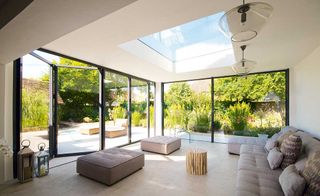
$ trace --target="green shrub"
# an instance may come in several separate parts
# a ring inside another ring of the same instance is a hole
[[[138,112],[133,112],[132,115],[132,125],[135,126],[140,126],[140,121],[142,117],[142,115]]]
[[[243,130],[239,131],[234,131],[233,134],[239,136],[248,136],[257,137],[258,135],[258,133],[254,131],[246,131]]]
[[[195,109],[190,115],[189,127],[188,128],[196,132],[200,132],[205,133],[209,131],[210,129],[210,125],[211,119],[208,111],[204,108],[195,108]]]
[[[248,118],[250,114],[250,105],[243,102],[241,103],[237,103],[234,105],[229,107],[228,111],[228,115],[230,122],[232,130],[233,129],[236,131],[242,131],[247,127],[248,123]]]
[[[43,91],[26,91],[24,88],[22,91],[22,131],[25,131],[29,129],[34,130],[40,129],[49,127],[48,126],[49,101],[47,92]]]
[[[145,101],[141,101],[143,102],[132,102],[131,107],[131,111],[136,111],[141,113],[145,113],[147,109],[147,102]]]
[[[207,132],[210,130],[210,120],[207,114],[205,113],[201,113],[197,115],[196,125],[195,127],[195,131],[200,132],[206,133]]]
[[[87,123],[91,123],[93,120],[89,117],[85,117],[84,119],[83,117],[83,122]]]
[[[120,106],[116,106],[118,107],[114,107],[111,112],[111,115],[114,121],[116,119],[121,119],[126,118],[126,109]]]
[[[151,105],[150,108],[150,127],[153,128],[154,126],[154,106]]]
[[[88,117],[94,120],[98,118],[99,116],[99,93],[95,92],[85,91],[80,91],[72,89],[66,88],[63,91],[63,87],[59,92],[59,96],[61,97],[62,101],[63,102],[59,104],[59,109],[58,113],[59,117],[59,120],[64,121],[83,122],[83,118]]]
[[[267,134],[268,136],[269,137],[270,137],[276,133],[278,133],[281,129],[281,127],[270,127],[262,128],[258,127],[260,128],[254,127],[256,128],[250,128],[251,133],[252,132],[254,132],[257,134],[255,135],[262,134]]]
[[[233,132],[232,128],[231,128],[229,123],[224,123],[221,128],[223,130],[224,134],[228,135],[233,134]]]
[[[187,128],[187,125],[189,125],[184,122],[186,122],[185,118],[187,118],[187,114],[188,115],[186,110],[184,110],[182,106],[178,104],[171,104],[168,109],[165,111],[166,113],[165,123],[166,127],[171,128],[175,128],[180,127]]]
[[[222,123],[218,120],[214,120],[214,130],[220,130],[222,126]]]
[[[147,119],[145,118],[143,119],[141,119],[139,123],[142,127],[146,128],[147,126]]]

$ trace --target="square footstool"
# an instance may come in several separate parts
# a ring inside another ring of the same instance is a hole
[[[120,180],[140,169],[144,166],[144,153],[123,149],[117,148],[109,149],[97,152],[82,156],[77,159],[77,163],[76,170],[79,174],[94,180],[98,181],[107,185],[111,185]]]
[[[176,137],[160,136],[156,136],[154,137],[148,138],[141,140],[141,150],[146,151],[162,154],[166,154],[165,155],[172,153],[174,151],[178,150],[181,146],[181,139]]]

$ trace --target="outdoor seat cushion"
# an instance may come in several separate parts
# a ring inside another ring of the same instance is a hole
[[[263,173],[268,174],[277,175],[279,176],[282,171],[280,168],[273,170],[271,169],[267,159],[267,155],[248,154],[241,154],[239,159],[238,162],[238,170],[246,170],[250,171]]]
[[[82,156],[77,159],[77,173],[92,179],[103,183],[109,185],[111,185],[125,177],[131,174],[140,169],[144,166],[144,153],[129,150],[118,148],[112,148]]]
[[[265,146],[259,145],[254,145],[246,144],[242,144],[240,150],[240,154],[252,154],[263,155],[267,155],[267,153],[264,147]]]
[[[280,196],[284,195],[283,193],[278,179],[280,174],[274,174],[270,173],[268,174],[255,171],[245,170],[238,170],[237,176],[236,193],[237,196]]]
[[[158,153],[163,154],[169,154],[176,150],[178,150],[181,146],[181,139],[176,137],[160,136],[156,136],[154,137],[148,138],[141,140],[141,150],[146,151]]]

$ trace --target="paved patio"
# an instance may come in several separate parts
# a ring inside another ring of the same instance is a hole
[[[99,150],[99,134],[89,135],[85,135],[81,133],[81,130],[92,128],[99,127],[99,123],[79,123],[73,127],[61,129],[58,132],[58,154],[72,153],[92,151],[96,151]],[[42,142],[46,143],[47,149],[49,146],[48,133],[47,129],[43,131],[24,132],[20,135],[22,139],[29,139],[31,142],[31,150],[38,151],[37,145]],[[174,130],[166,129],[164,131],[165,135],[170,136],[176,136],[186,140],[195,141],[202,141],[211,142],[211,133],[201,133],[191,132],[190,134],[186,132],[178,132]],[[128,142],[128,135],[114,138],[105,138],[106,148],[110,148],[129,143]],[[141,127],[132,127],[132,142],[140,140],[148,137],[147,128]],[[245,137],[243,136],[226,135],[222,132],[215,132],[214,137],[214,141],[218,143],[228,143],[229,138]],[[154,129],[150,130],[151,136],[153,136],[153,130]]]

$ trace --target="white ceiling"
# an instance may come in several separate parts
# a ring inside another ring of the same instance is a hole
[[[0,64],[5,64],[51,42],[52,41],[62,36],[88,24],[117,10],[137,0],[90,0],[92,1],[84,0],[34,0],[31,4],[5,26],[0,31]]]
[[[87,14],[80,14],[69,7],[69,9],[62,9],[64,2],[71,5],[70,1],[60,1],[60,6],[55,5],[57,1],[49,1],[52,9],[46,9],[51,15],[42,12],[41,18],[37,17],[37,25],[41,26],[50,22],[50,35],[43,35],[46,31],[39,31],[36,26],[23,25],[23,22],[29,22],[29,17],[34,18],[35,13],[30,12],[22,17],[23,12],[6,26],[13,32],[12,29],[26,29],[28,33],[33,31],[34,37],[29,34],[23,38],[22,33],[10,35],[10,40],[19,40],[18,44],[10,46],[10,42],[6,41],[9,51],[0,48],[0,63],[16,58],[22,51],[26,53],[36,48],[41,47],[91,62],[154,81],[171,81],[233,74],[231,67],[220,68],[177,74],[166,70],[123,49],[119,46],[143,36],[185,23],[190,21],[222,11],[226,11],[240,4],[242,1],[204,0],[139,0],[130,4],[129,0],[120,5],[111,0],[107,1],[76,1],[75,7]],[[320,0],[303,1],[299,0],[271,0],[265,1],[274,7],[273,15],[259,35],[249,43],[246,52],[246,58],[259,62],[254,70],[255,72],[282,69],[295,65],[316,48],[320,43]],[[0,34],[1,45],[9,35],[1,29]],[[238,45],[234,45],[236,56],[238,60],[241,53]],[[36,4],[39,8],[43,6],[40,1],[48,0],[38,0],[31,4]],[[107,9],[110,2],[113,9]],[[72,9],[71,14],[65,11]],[[44,20],[44,16],[52,18]],[[19,22],[14,20],[19,17]],[[56,30],[55,36],[51,35]],[[60,17],[61,11],[64,17]],[[24,26],[15,27],[18,24]],[[24,42],[28,43],[25,47]]]

